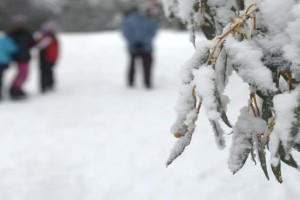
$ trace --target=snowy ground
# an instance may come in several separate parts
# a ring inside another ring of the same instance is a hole
[[[201,199],[244,200],[296,200],[300,199],[300,174],[296,170],[283,166],[284,183],[279,185],[272,176],[270,181],[266,180],[261,170],[249,160],[244,168],[233,176],[227,168],[228,146],[225,151],[217,150],[211,130],[203,110],[198,121],[196,133],[191,144],[183,155],[168,168],[164,166],[169,153],[176,139],[168,132],[175,117],[174,109],[179,83],[179,68],[189,57],[193,51],[192,45],[188,43],[187,33],[161,32],[156,41],[156,58],[154,76],[154,89],[149,91],[144,89],[141,83],[141,76],[138,77],[138,86],[129,90],[125,85],[125,73],[127,60],[124,42],[118,32],[81,35],[75,34],[62,36],[61,40],[63,48],[62,57],[57,69],[58,77],[58,89],[55,93],[44,95],[38,94],[36,62],[32,62],[32,69],[29,82],[26,86],[31,98],[23,102],[12,102],[7,99],[0,106],[1,131],[0,136],[0,200],[187,200]],[[247,93],[244,85],[237,85],[238,79],[234,77],[227,92],[233,98],[229,109],[229,116],[232,121],[236,119],[239,108],[247,103],[244,97]],[[12,68],[8,73],[6,79],[6,84],[14,72]],[[232,95],[233,90],[240,90],[240,94]],[[300,162],[300,155],[295,156]],[[230,135],[226,139],[230,143]]]

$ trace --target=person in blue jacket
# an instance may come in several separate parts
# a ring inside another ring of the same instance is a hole
[[[0,101],[2,98],[2,88],[3,76],[4,72],[9,66],[12,60],[12,58],[13,54],[17,52],[18,48],[13,39],[3,33],[0,33]]]
[[[146,88],[151,88],[152,86],[151,78],[153,55],[152,57],[153,47],[153,40],[157,30],[157,25],[155,21],[148,15],[143,14],[139,12],[137,8],[132,8],[129,12],[125,13],[125,17],[122,26],[122,32],[126,40],[130,56],[130,61],[127,79],[128,83],[130,87],[134,86],[135,68],[135,64],[137,59],[142,59],[143,68],[144,76],[144,83]]]

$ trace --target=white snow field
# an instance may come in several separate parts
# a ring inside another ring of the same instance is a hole
[[[61,36],[62,50],[61,59],[57,67],[57,91],[42,96],[38,91],[37,61],[32,61],[31,72],[26,88],[31,97],[26,101],[12,102],[7,98],[0,103],[0,200],[200,200],[300,200],[300,172],[283,164],[283,184],[277,183],[269,168],[270,181],[266,180],[260,167],[248,159],[245,167],[233,176],[227,166],[227,161],[231,136],[226,136],[227,146],[224,151],[217,150],[213,134],[205,114],[205,110],[201,110],[193,140],[182,156],[166,169],[165,164],[169,154],[176,140],[168,131],[176,117],[174,110],[180,84],[179,77],[180,68],[194,51],[186,32],[160,31],[155,44],[156,49],[154,75],[154,89],[144,90],[141,74],[137,77],[137,86],[130,89],[126,87],[125,76],[127,61],[126,49],[122,36],[117,32],[112,32],[89,34],[66,34]],[[230,121],[235,121],[241,107],[247,104],[247,87],[237,78],[233,76],[227,92],[232,100],[228,109]],[[6,90],[15,71],[12,67],[5,78]],[[294,153],[296,160],[300,162],[300,154]]]

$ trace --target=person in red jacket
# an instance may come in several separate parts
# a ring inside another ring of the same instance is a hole
[[[57,30],[55,22],[51,21],[47,21],[42,27],[41,33],[37,40],[36,41],[36,46],[40,51],[39,61],[40,73],[40,90],[43,94],[44,93],[50,90],[53,90],[55,85],[54,71],[54,67],[57,61],[59,53],[59,43],[56,36],[56,30]]]

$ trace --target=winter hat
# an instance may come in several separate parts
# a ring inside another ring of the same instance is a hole
[[[10,20],[11,24],[16,26],[19,25],[24,25],[28,20],[28,18],[24,15],[20,14],[18,15],[12,16]]]
[[[42,26],[42,31],[47,32],[56,32],[57,30],[57,24],[53,21],[52,20],[45,22]]]
[[[140,7],[136,0],[135,1],[131,1],[124,5],[123,7],[123,11],[125,15],[129,14],[133,12],[139,12],[140,8]]]

